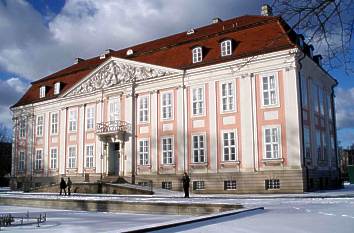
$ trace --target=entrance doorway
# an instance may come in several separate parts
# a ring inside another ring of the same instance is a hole
[[[120,143],[118,142],[114,143],[109,143],[108,158],[108,175],[113,175],[117,176],[119,175],[120,167]]]

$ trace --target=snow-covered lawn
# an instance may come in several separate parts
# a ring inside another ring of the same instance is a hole
[[[345,189],[295,195],[288,195],[284,194],[268,196],[260,195],[228,195],[195,195],[189,199],[180,198],[180,193],[161,194],[153,196],[136,196],[132,197],[112,195],[78,195],[70,197],[60,197],[56,195],[42,194],[26,194],[6,192],[0,193],[0,199],[3,195],[10,196],[19,196],[55,198],[94,199],[104,199],[137,202],[171,202],[194,203],[239,203],[249,208],[264,206],[266,210],[261,210],[225,217],[163,230],[161,232],[234,232],[291,233],[295,232],[332,233],[354,233],[354,185],[346,185]],[[3,232],[117,232],[134,227],[143,226],[190,218],[190,216],[135,214],[91,212],[80,211],[52,210],[47,209],[7,206],[0,206],[0,214],[7,213],[23,213],[27,211],[41,213],[46,212],[49,220],[40,227],[30,226],[19,228],[4,228]]]

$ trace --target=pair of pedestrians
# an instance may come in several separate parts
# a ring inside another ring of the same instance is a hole
[[[71,189],[72,183],[70,179],[70,178],[69,176],[67,182],[65,182],[64,178],[61,178],[60,187],[60,193],[58,194],[62,195],[62,191],[64,190],[64,194],[67,195],[66,188],[68,188],[68,194],[70,197],[71,193]]]

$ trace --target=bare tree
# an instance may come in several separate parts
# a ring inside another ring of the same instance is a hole
[[[0,142],[4,142],[8,143],[11,142],[10,136],[10,132],[9,130],[4,124],[0,123]]]
[[[280,15],[285,20],[292,25],[292,28],[298,32],[304,35],[308,44],[315,43],[317,51],[323,55],[323,64],[330,69],[342,67],[343,65],[348,75],[354,74],[354,59],[353,30],[354,24],[354,0],[273,0],[272,7],[274,11],[275,15]]]

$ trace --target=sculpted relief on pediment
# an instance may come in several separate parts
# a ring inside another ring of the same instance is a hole
[[[86,80],[77,86],[69,95],[73,95],[89,93],[116,85],[130,83],[134,81],[140,81],[164,76],[174,74],[174,72],[169,71],[156,68],[149,67],[143,66],[138,66],[127,63],[123,63],[115,60],[112,60],[92,75]]]

